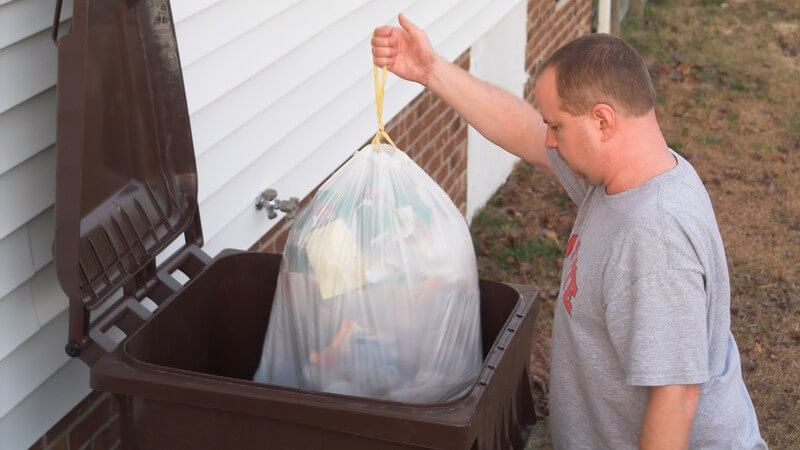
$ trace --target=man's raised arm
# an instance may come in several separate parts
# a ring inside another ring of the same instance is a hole
[[[400,14],[399,20],[402,28],[387,26],[380,27],[375,30],[372,41],[373,60],[375,65],[388,67],[391,72],[404,79],[421,83],[446,102],[474,128],[493,143],[537,166],[550,168],[544,145],[546,126],[538,112],[528,103],[499,88],[478,79],[459,67],[444,60],[436,54],[423,31]]]

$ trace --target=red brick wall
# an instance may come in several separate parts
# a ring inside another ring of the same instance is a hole
[[[558,2],[551,0],[528,0],[527,39],[525,66],[528,73],[532,76],[537,65],[554,51],[575,38],[589,33],[591,28],[592,0],[562,0]],[[529,81],[525,91],[525,98],[532,101],[532,87]]]
[[[118,417],[118,403],[112,395],[95,391],[90,394],[65,416],[32,446],[30,450],[111,450],[120,448],[120,433]]]
[[[398,147],[403,150],[419,165],[444,189],[463,214],[466,210],[467,134],[467,124],[456,112],[428,90],[424,90],[386,124],[385,128]],[[281,253],[286,241],[291,223],[282,218],[270,231],[253,246],[250,250]],[[453,61],[466,70],[469,69],[469,49]],[[314,192],[301,201],[301,205],[307,204]]]

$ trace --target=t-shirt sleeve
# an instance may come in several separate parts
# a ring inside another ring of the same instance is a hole
[[[639,278],[624,292],[608,303],[605,316],[611,341],[624,372],[626,384],[634,386],[658,386],[676,384],[700,384],[710,379],[708,367],[708,339],[706,299],[703,276],[695,271],[680,269],[664,269]]]
[[[585,180],[576,177],[563,159],[558,153],[557,150],[548,148],[546,151],[553,171],[559,181],[565,189],[571,199],[576,205],[580,206],[587,194],[589,187]]]

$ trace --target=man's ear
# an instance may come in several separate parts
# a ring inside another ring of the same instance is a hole
[[[601,141],[604,142],[609,140],[616,134],[616,116],[615,112],[611,106],[607,104],[600,103],[595,105],[590,112],[590,116],[592,120],[597,126],[597,130],[601,132]]]

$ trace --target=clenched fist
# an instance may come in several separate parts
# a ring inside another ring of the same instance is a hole
[[[401,27],[383,26],[375,29],[371,43],[374,64],[379,67],[386,66],[391,72],[404,79],[417,82],[427,87],[429,76],[437,59],[437,56],[424,32],[401,14],[398,19]]]

